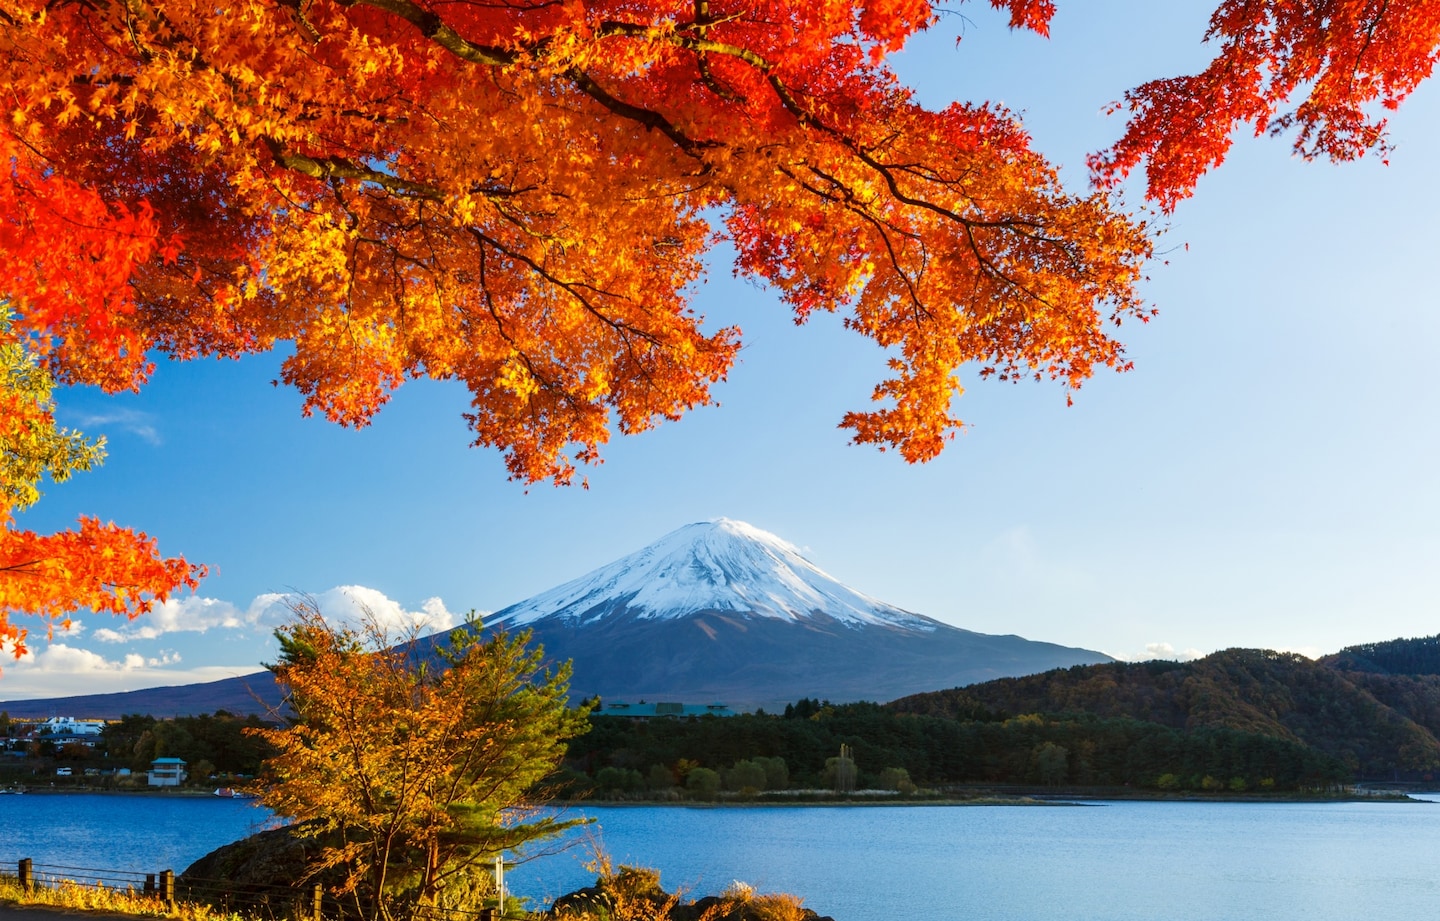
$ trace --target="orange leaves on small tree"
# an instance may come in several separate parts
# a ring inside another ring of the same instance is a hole
[[[372,620],[361,632],[328,624],[312,603],[302,601],[294,607],[295,621],[278,632],[283,660],[272,668],[295,715],[288,728],[254,731],[275,747],[256,787],[265,803],[323,845],[318,869],[341,868],[347,880],[341,890],[352,895],[365,918],[388,918],[402,908],[436,905],[446,891],[460,888],[499,854],[556,834],[578,823],[532,812],[543,799],[542,781],[559,765],[567,740],[585,731],[587,709],[567,707],[568,665],[552,672],[542,667],[542,651],[526,649],[528,635],[481,637],[478,620],[452,632],[447,641],[427,650],[411,636],[398,643]]]

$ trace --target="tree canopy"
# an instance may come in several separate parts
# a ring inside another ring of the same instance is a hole
[[[343,892],[352,895],[365,918],[387,918],[404,906],[435,905],[445,892],[462,888],[489,860],[577,824],[554,815],[535,815],[532,808],[544,800],[539,785],[559,764],[569,739],[585,731],[587,709],[567,707],[568,667],[542,669],[542,650],[525,648],[529,634],[481,636],[478,621],[456,630],[431,651],[392,638],[373,623],[361,631],[330,625],[313,605],[301,603],[294,622],[279,633],[283,660],[272,669],[296,718],[285,728],[248,730],[275,749],[264,764],[257,787],[264,803],[322,844],[319,868],[343,869]]]
[[[951,409],[965,364],[981,377],[1052,379],[1073,390],[1098,369],[1129,367],[1113,327],[1151,315],[1138,290],[1155,231],[1115,190],[1131,169],[1145,168],[1150,200],[1169,211],[1224,154],[1237,127],[1292,134],[1302,154],[1347,159],[1386,145],[1377,107],[1394,107],[1431,71],[1440,37],[1440,4],[1429,2],[1224,0],[1210,23],[1218,55],[1203,73],[1148,82],[1116,104],[1132,117],[1117,145],[1093,156],[1094,186],[1067,190],[1010,110],[982,101],[927,111],[886,65],[887,56],[934,23],[943,7],[919,0],[837,3],[625,0],[520,0],[494,5],[404,0],[241,0],[221,6],[188,0],[0,0],[0,164],[0,287],[16,315],[0,339],[23,345],[58,383],[134,390],[151,374],[154,357],[236,356],[286,346],[282,378],[305,394],[305,409],[346,425],[365,425],[404,380],[419,376],[462,381],[469,390],[474,443],[500,450],[514,479],[569,483],[615,433],[639,432],[710,401],[741,347],[737,327],[706,324],[689,303],[705,254],[723,241],[735,250],[734,271],[770,285],[802,322],[816,310],[843,313],[845,325],[888,351],[890,374],[873,388],[874,405],[843,416],[854,439],[919,462],[936,456],[961,423]],[[1046,33],[1056,8],[1050,0],[990,0],[1017,28]],[[196,574],[174,560],[141,587],[157,598]],[[90,605],[94,596],[56,589],[55,614]],[[138,595],[111,590],[101,608],[136,612]],[[152,546],[132,534],[130,557],[159,562]]]

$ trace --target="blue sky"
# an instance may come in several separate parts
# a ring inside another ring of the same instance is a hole
[[[463,388],[430,382],[408,383],[368,430],[352,431],[300,416],[298,394],[272,385],[278,359],[162,365],[143,394],[110,398],[83,389],[60,393],[62,421],[110,439],[105,468],[52,489],[22,523],[44,531],[66,526],[83,512],[147,530],[163,549],[212,566],[197,596],[135,623],[88,617],[0,675],[0,699],[177,684],[252,670],[268,657],[279,592],[306,591],[342,606],[346,585],[398,619],[495,610],[608,562],[692,521],[722,516],[745,520],[799,545],[816,564],[860,591],[959,626],[1095,648],[1126,658],[1204,653],[1235,645],[1324,653],[1355,642],[1440,632],[1440,548],[1435,356],[1440,329],[1432,271],[1440,197],[1432,166],[1440,143],[1440,96],[1427,84],[1392,120],[1392,163],[1303,163],[1283,141],[1245,139],[1173,217],[1144,290],[1161,316],[1121,332],[1136,370],[1090,381],[1069,409],[1056,385],[981,382],[968,372],[957,413],[970,424],[940,459],[923,467],[848,444],[836,424],[845,410],[864,407],[885,355],[823,315],[797,330],[773,294],[733,279],[720,252],[695,303],[714,323],[740,324],[748,344],[716,407],[610,446],[586,490],[509,484],[496,454],[468,447]],[[1101,109],[1136,83],[1201,67],[1207,3],[1067,2],[1063,2],[1050,40],[1012,32],[982,3],[950,16],[895,62],[927,105],[991,98],[1022,112],[1036,144],[1079,189],[1087,153],[1112,142],[1122,127]]]

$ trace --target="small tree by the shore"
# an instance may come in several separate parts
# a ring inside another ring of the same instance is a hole
[[[265,804],[323,843],[317,871],[343,870],[340,890],[366,919],[404,917],[418,907],[438,904],[443,893],[471,882],[499,854],[554,835],[577,823],[535,813],[543,799],[538,786],[559,764],[567,740],[586,730],[588,709],[567,707],[568,667],[544,670],[540,649],[527,649],[528,634],[480,636],[478,621],[453,632],[427,656],[412,637],[399,644],[373,620],[359,631],[328,623],[312,603],[294,607],[295,621],[278,631],[282,660],[272,668],[295,715],[289,727],[255,731],[277,750],[263,768],[257,790]]]

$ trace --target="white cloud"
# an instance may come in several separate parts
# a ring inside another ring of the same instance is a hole
[[[1184,662],[1192,661],[1203,657],[1206,653],[1194,648],[1189,648],[1178,652],[1173,645],[1167,642],[1153,642],[1146,645],[1141,653],[1126,653],[1106,652],[1113,657],[1121,661],[1136,662],[1163,659]]]
[[[117,629],[108,627],[95,630],[94,637],[102,642],[113,643],[155,639],[168,634],[183,632],[204,633],[212,629],[245,629],[267,633],[291,619],[291,606],[309,597],[329,620],[341,624],[359,625],[365,619],[367,610],[381,628],[401,634],[413,628],[423,633],[452,628],[460,621],[437,596],[422,601],[419,611],[412,611],[375,589],[356,585],[336,587],[318,594],[307,596],[296,593],[268,593],[256,597],[243,609],[228,601],[198,596],[170,599],[156,606],[149,614]]]
[[[154,424],[155,417],[150,413],[126,409],[119,409],[104,413],[90,414],[79,413],[75,414],[77,427],[89,434],[93,434],[95,430],[109,426],[116,427],[135,435],[154,445],[162,444],[162,440]]]
[[[442,599],[434,597],[425,600],[418,611],[409,610],[379,591],[365,586],[351,585],[336,587],[324,592],[307,596],[296,593],[276,593],[259,596],[252,602],[246,616],[256,627],[270,630],[292,620],[291,606],[308,599],[331,623],[358,626],[370,619],[383,630],[395,633],[405,633],[412,629],[425,633],[448,629],[456,625],[460,620],[447,609]]]
[[[140,639],[154,639],[169,633],[184,632],[205,632],[212,628],[240,628],[248,625],[246,614],[229,602],[217,599],[191,596],[182,598],[171,598],[154,606],[150,613],[119,629],[101,628],[94,631],[95,638],[103,642],[117,643]]]
[[[182,657],[172,650],[162,650],[152,657],[130,652],[117,659],[111,659],[92,651],[60,642],[32,647],[20,660],[10,661],[8,654],[0,665],[0,690],[8,700],[117,692],[155,686],[205,682],[255,672],[255,665],[176,668]]]
[[[1187,662],[1202,658],[1209,654],[1193,647],[1178,651],[1168,642],[1147,643],[1142,653],[1117,653],[1106,650],[1106,654],[1124,662],[1139,662],[1160,659]],[[1298,654],[1312,660],[1320,658],[1326,652],[1318,647],[1312,646],[1278,647],[1274,651]]]
[[[117,660],[110,660],[95,652],[63,643],[54,643],[38,648],[32,648],[18,660],[14,667],[18,670],[29,669],[38,672],[73,674],[82,674],[97,671],[130,671],[146,668],[160,668],[177,663],[182,659],[177,652],[162,649],[157,657],[146,657],[132,652]]]
[[[254,640],[292,619],[290,604],[308,597],[333,624],[359,626],[369,617],[381,628],[399,637],[414,629],[422,634],[451,628],[461,621],[438,596],[424,600],[414,611],[373,588],[351,584],[308,596],[291,593],[271,593],[258,596],[244,607],[220,599],[197,597],[170,599],[132,622],[110,621],[119,625],[91,629],[90,637],[107,644],[157,640],[163,637],[219,631],[235,631],[260,655]],[[74,635],[80,631],[73,628],[70,634],[56,633],[56,642],[31,634],[28,655],[12,662],[13,650],[0,645],[0,699],[13,700],[106,693],[151,687],[205,682],[257,672],[252,660],[243,665],[181,665],[181,654],[172,650],[126,650],[114,657],[74,644]]]

